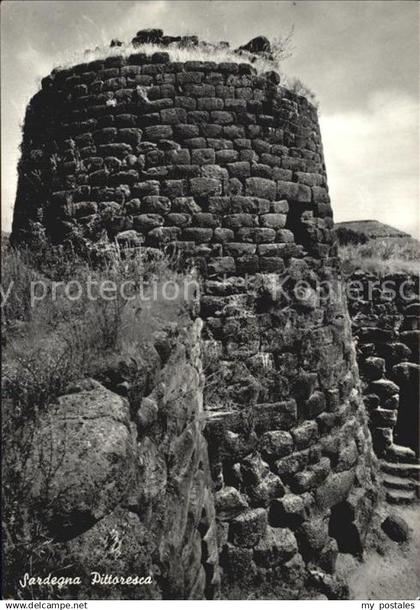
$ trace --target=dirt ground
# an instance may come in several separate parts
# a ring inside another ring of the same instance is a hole
[[[407,507],[392,507],[384,504],[378,511],[376,523],[369,535],[363,561],[359,561],[349,554],[340,554],[337,563],[337,572],[345,577],[349,585],[351,599],[380,600],[408,600],[420,598],[420,504]],[[405,519],[410,528],[409,541],[402,543],[393,542],[381,531],[380,524],[387,515],[392,513],[396,514]]]

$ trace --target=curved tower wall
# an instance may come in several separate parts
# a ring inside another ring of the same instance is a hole
[[[337,549],[360,553],[375,494],[375,479],[370,438],[361,399],[347,308],[339,289],[340,277],[317,111],[306,99],[280,87],[276,73],[257,75],[249,64],[200,62],[173,63],[165,52],[148,57],[139,52],[127,58],[113,57],[56,72],[42,81],[42,90],[32,98],[26,116],[13,233],[15,243],[45,234],[55,243],[71,241],[83,248],[116,240],[123,244],[178,248],[195,261],[204,279],[200,313],[204,321],[207,433],[217,513],[220,559],[226,581],[258,582],[263,578],[295,579],[296,573],[315,563],[327,572],[333,570]],[[323,299],[322,285],[336,287],[336,294]]]

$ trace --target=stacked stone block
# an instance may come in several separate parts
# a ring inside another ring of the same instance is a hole
[[[184,248],[201,244],[199,254],[209,248],[218,260],[214,270],[237,267],[240,275],[248,264],[252,269],[282,266],[280,251],[294,252],[297,246],[269,247],[272,243],[289,244],[294,238],[285,226],[289,198],[299,205],[299,212],[306,212],[302,234],[318,234],[316,241],[322,251],[330,245],[332,224],[316,112],[307,101],[278,86],[272,73],[259,77],[249,64],[200,62],[168,63],[167,53],[157,53],[150,58],[139,52],[127,58],[113,57],[57,72],[43,80],[43,89],[32,99],[26,115],[25,136],[19,170],[20,177],[13,231],[15,241],[26,238],[42,226],[52,241],[117,239],[159,247],[180,242]]]
[[[225,584],[285,581],[297,585],[313,578],[328,597],[344,594],[331,576],[338,549],[359,553],[375,498],[375,476],[365,410],[358,390],[358,375],[347,310],[343,299],[321,302],[317,290],[319,282],[338,281],[339,273],[320,132],[315,108],[305,99],[281,87],[276,73],[257,74],[249,64],[201,62],[170,63],[167,53],[135,54],[128,57],[113,57],[53,73],[42,82],[43,89],[32,99],[27,112],[13,231],[15,244],[44,234],[55,243],[71,242],[83,251],[111,243],[179,251],[198,268],[204,281],[200,315],[205,322],[207,434],[216,502],[220,552]],[[345,535],[336,530],[337,515],[345,515]]]
[[[347,279],[355,285],[349,303],[354,335],[357,341],[357,358],[363,385],[364,399],[369,415],[375,451],[382,458],[383,478],[387,499],[393,503],[413,502],[419,494],[419,476],[420,472],[418,428],[419,420],[419,376],[420,366],[419,347],[420,343],[419,316],[419,277],[406,274],[389,274],[379,279],[374,275],[358,271]]]

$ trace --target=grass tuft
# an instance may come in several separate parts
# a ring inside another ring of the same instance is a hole
[[[364,243],[348,243],[339,247],[339,256],[342,262],[356,270],[357,269],[375,274],[381,276],[399,273],[413,274],[415,275],[419,273],[420,265],[420,242],[413,238],[405,237],[391,237],[382,239],[371,239]]]

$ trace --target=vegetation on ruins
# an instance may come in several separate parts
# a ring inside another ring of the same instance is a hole
[[[66,394],[75,382],[91,377],[101,380],[105,386],[119,382],[135,413],[149,388],[151,376],[155,375],[154,343],[176,341],[177,326],[190,318],[190,311],[194,304],[194,295],[185,299],[182,283],[188,276],[175,270],[176,260],[158,253],[152,256],[139,252],[128,252],[117,247],[109,250],[107,259],[99,266],[68,252],[31,252],[24,247],[17,249],[9,247],[7,237],[2,238],[2,337],[3,359],[2,387],[3,489],[3,519],[4,553],[9,559],[3,587],[6,594],[14,595],[17,575],[42,573],[48,565],[63,561],[59,547],[53,545],[50,533],[32,518],[31,513],[36,507],[28,505],[28,468],[33,468],[30,453],[34,432],[42,418],[61,395]],[[85,289],[89,284],[98,286],[115,285],[117,298],[109,300],[105,293],[89,300]],[[179,299],[169,301],[164,299],[156,287],[167,280],[180,287]],[[72,285],[83,288],[82,298],[74,298],[62,288]],[[39,468],[46,472],[49,448],[44,446],[45,455],[40,457]],[[132,288],[126,299],[118,289],[125,283]],[[157,298],[150,302],[152,288]]]
[[[396,273],[418,274],[420,255],[420,242],[416,239],[393,228],[376,221],[355,221],[346,223],[337,223],[336,228],[336,233],[339,245],[339,255],[346,268],[360,269],[381,276]]]

